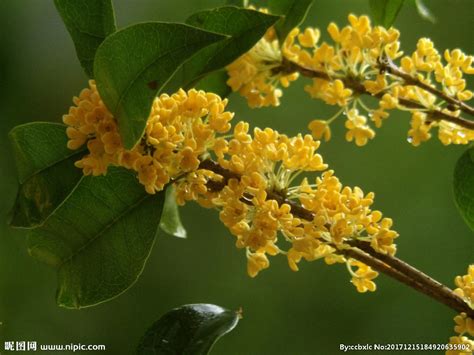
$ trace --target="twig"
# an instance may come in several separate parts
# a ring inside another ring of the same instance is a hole
[[[407,99],[399,98],[398,103],[408,108],[421,109],[428,115],[430,119],[435,121],[444,120],[474,131],[474,120],[469,120],[462,117],[456,117],[448,114],[438,109],[430,109],[417,102]],[[317,78],[328,81],[332,81],[335,79],[330,77],[327,73],[304,67],[296,63],[286,59],[284,59],[282,65],[274,70],[285,73],[292,73],[297,72],[306,77],[311,78]],[[381,99],[386,92],[381,92],[374,94],[370,93],[357,79],[348,77],[338,78],[343,82],[345,87],[349,88],[358,94],[372,96]],[[459,105],[458,101],[456,99],[457,105]],[[461,102],[464,106],[468,106]]]
[[[360,261],[370,266],[375,270],[382,273],[432,298],[458,312],[464,312],[470,317],[474,319],[474,310],[463,300],[450,289],[444,285],[405,262],[393,256],[380,253],[371,248],[369,243],[356,240],[351,240],[346,243],[351,246],[351,249],[338,249],[338,252]],[[199,168],[213,171],[224,178],[220,181],[208,181],[208,188],[212,191],[220,191],[227,185],[230,179],[240,179],[240,175],[224,168],[214,161],[209,158],[201,162]],[[267,198],[276,200],[280,206],[284,203],[290,205],[292,214],[300,218],[309,221],[313,220],[314,214],[296,202],[288,199],[280,194],[273,191],[267,191]],[[246,196],[242,200],[244,203],[251,204],[252,196]]]
[[[442,91],[433,86],[423,82],[417,78],[410,75],[411,74],[406,73],[393,63],[393,61],[386,57],[379,61],[378,68],[392,75],[403,79],[406,84],[416,86],[432,94],[459,109],[463,112],[472,116],[474,116],[474,108],[468,105],[464,102],[453,97],[448,95]]]

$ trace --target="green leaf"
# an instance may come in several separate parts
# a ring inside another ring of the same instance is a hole
[[[428,7],[424,4],[422,0],[415,0],[415,4],[419,15],[420,15],[420,17],[432,23],[434,23],[436,22],[436,18],[435,17]]]
[[[397,17],[400,10],[403,4],[404,0],[369,0],[370,9],[371,9],[372,16],[376,24],[389,28],[394,22]]]
[[[227,36],[227,39],[203,49],[180,67],[164,91],[173,92],[182,87],[191,87],[195,85],[195,82],[207,74],[225,67],[253,47],[263,36],[268,28],[272,26],[280,17],[264,14],[258,11],[227,6],[195,13],[186,20],[186,24],[205,30],[220,33]]]
[[[249,1],[247,0],[226,0],[226,5],[232,6],[241,7],[245,8],[249,6]]]
[[[116,30],[114,12],[111,0],[55,0],[54,2],[58,11],[62,18],[65,25],[73,40],[78,58],[87,75],[91,78],[93,77],[93,66],[96,50],[106,37]]]
[[[173,184],[169,184],[166,190],[165,200],[162,214],[159,227],[165,232],[170,235],[181,238],[186,238],[187,234],[185,229],[182,224],[179,213],[179,210],[176,201],[176,197],[175,188]]]
[[[58,207],[74,188],[82,176],[82,171],[74,166],[74,162],[81,159],[84,150],[76,151],[68,150],[67,145],[66,126],[61,124],[42,122],[34,122],[15,127],[9,134],[16,162],[20,185],[15,204],[11,212],[10,226],[27,228],[39,225]]]
[[[226,70],[220,70],[210,74],[206,76],[197,83],[196,89],[214,93],[218,95],[222,98],[228,97],[233,90],[227,84],[228,76]]]
[[[87,176],[83,177],[71,194],[49,218],[39,228],[31,230],[28,239],[29,252],[33,256],[57,269],[58,277],[57,304],[69,308],[79,308],[91,306],[106,301],[119,295],[133,285],[141,273],[154,242],[163,206],[164,193],[149,195],[139,183],[134,173],[123,168],[109,167],[107,175],[98,177]]]
[[[221,35],[205,31],[181,24],[150,22],[133,25],[110,35],[97,50],[94,65],[94,72],[99,93],[110,111],[118,121],[121,136],[126,149],[131,149],[142,136],[151,108],[154,99],[181,64],[199,50],[226,37]]]
[[[238,322],[239,316],[237,312],[228,310],[212,304],[189,304],[172,310],[165,314],[147,330],[138,348],[137,355],[169,354],[194,355],[208,354],[214,344],[220,337],[234,329]]]
[[[469,227],[474,231],[474,147],[472,147],[464,153],[457,162],[454,172],[454,195],[455,201],[461,215]]]
[[[313,0],[270,0],[268,5],[271,13],[284,16],[280,21],[279,21],[275,27],[281,44],[283,43],[289,32],[294,28],[299,26],[305,19],[313,3]]]

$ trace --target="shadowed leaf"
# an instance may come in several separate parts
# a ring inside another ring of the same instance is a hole
[[[53,214],[38,228],[31,230],[28,239],[29,252],[33,256],[57,269],[58,275],[57,304],[69,308],[80,308],[94,305],[106,301],[119,295],[133,285],[139,276],[149,255],[156,236],[163,205],[164,193],[148,195],[132,171],[110,166],[107,175],[98,177],[84,176],[69,196]]]
[[[16,161],[20,184],[15,204],[11,212],[11,226],[16,227],[30,228],[41,224],[64,200],[76,185],[82,176],[82,171],[74,166],[74,162],[81,159],[84,151],[72,151],[67,148],[66,126],[61,124],[41,122],[34,122],[15,127],[9,134]]]
[[[210,304],[189,304],[172,310],[165,314],[147,330],[138,348],[137,355],[144,355],[173,354],[192,355],[201,355],[208,354],[214,344],[220,337],[234,329],[238,322],[239,316],[237,312],[224,309],[218,306]]]
[[[454,193],[455,201],[461,215],[469,227],[474,231],[474,147],[468,150],[459,158],[454,171]]]

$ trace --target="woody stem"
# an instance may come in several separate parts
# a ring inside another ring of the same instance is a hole
[[[407,108],[420,109],[424,111],[431,120],[437,121],[442,120],[447,121],[468,129],[474,130],[474,120],[469,120],[462,117],[456,117],[446,113],[439,109],[432,109],[424,106],[418,102],[402,98],[398,99],[399,104]],[[328,81],[334,81],[326,72],[316,70],[304,67],[299,64],[284,58],[281,66],[275,69],[282,73],[298,73],[309,78],[316,78]],[[352,90],[359,95],[367,95],[381,99],[387,93],[383,91],[374,94],[370,93],[360,81],[355,78],[348,77],[337,78],[344,83],[344,86]],[[411,77],[400,70],[396,71],[396,67],[385,68],[392,74],[404,74],[404,80],[410,78],[409,85],[416,85],[431,93],[436,92],[438,96],[445,100],[449,97],[440,91]],[[451,97],[447,102],[451,103],[454,99],[455,105],[451,104],[455,107],[459,107],[464,112],[474,116],[474,109],[462,102]],[[427,87],[431,88],[428,91]]]
[[[388,276],[424,294],[449,307],[459,313],[464,312],[470,317],[474,319],[474,310],[461,298],[449,288],[402,260],[390,255],[377,252],[366,242],[354,239],[345,242],[351,247],[347,249],[341,248],[337,248],[339,253],[362,262],[371,267],[375,270]],[[220,191],[227,185],[230,179],[240,179],[240,175],[222,167],[216,162],[210,159],[206,159],[200,163],[199,168],[209,170],[222,176],[222,180],[218,181],[209,181],[207,185],[210,191]],[[288,204],[291,208],[291,212],[295,216],[308,221],[313,221],[314,215],[312,211],[308,210],[295,201],[290,200],[278,193],[273,191],[267,191],[267,198],[272,199],[277,201],[279,205]],[[248,204],[252,204],[252,199],[245,196],[242,201]]]

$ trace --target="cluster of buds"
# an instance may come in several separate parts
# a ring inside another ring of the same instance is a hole
[[[369,266],[347,255],[352,241],[367,241],[374,251],[393,256],[396,250],[394,239],[399,235],[391,229],[392,219],[382,217],[382,213],[371,209],[374,193],[364,194],[360,188],[344,187],[317,152],[320,143],[310,135],[290,137],[268,128],[262,130],[257,128],[249,135],[249,124],[241,121],[236,124],[230,134],[232,113],[225,111],[226,101],[216,95],[194,90],[186,92],[182,90],[171,96],[164,94],[155,100],[142,140],[132,150],[126,150],[122,145],[116,121],[100,99],[94,83],[73,100],[75,104],[64,117],[69,139],[68,147],[75,150],[86,144],[89,153],[75,164],[83,170],[84,174],[105,174],[109,165],[120,166],[137,171],[139,180],[149,194],[160,191],[169,183],[176,183],[176,202],[196,201],[203,206],[218,209],[222,221],[236,238],[236,246],[246,250],[248,274],[253,277],[269,266],[268,255],[286,255],[290,268],[297,272],[300,260],[324,259],[327,264],[345,263],[359,292],[375,291],[373,279],[379,274]],[[323,172],[314,180],[302,179],[297,183],[298,178],[304,172]]]
[[[68,125],[67,134],[69,138],[68,148],[77,149],[86,144],[89,153],[76,163],[77,167],[82,168],[85,175],[105,175],[110,164],[136,170],[140,182],[145,186],[147,192],[152,194],[163,189],[165,185],[177,177],[196,170],[200,163],[200,159],[215,143],[217,135],[225,133],[232,127],[229,122],[234,115],[226,110],[227,100],[223,100],[217,95],[192,89],[187,92],[181,90],[170,96],[165,93],[154,101],[143,138],[132,150],[126,150],[123,146],[116,121],[100,98],[95,85],[91,80],[90,88],[84,89],[79,96],[73,99],[75,106],[71,107],[68,114],[64,115],[63,122]]]
[[[469,316],[463,312],[454,317],[455,325],[454,330],[458,335],[450,337],[450,344],[456,345],[459,347],[460,345],[465,346],[465,351],[458,349],[446,352],[447,355],[470,354],[474,351],[474,340],[468,337],[474,338],[474,319]],[[474,310],[474,265],[470,265],[468,268],[468,274],[461,276],[457,276],[455,279],[455,283],[457,287],[454,291],[461,298]]]
[[[298,75],[311,78],[313,83],[304,87],[312,98],[319,99],[330,105],[341,107],[334,116],[326,120],[317,119],[310,122],[308,126],[315,138],[329,140],[331,136],[330,124],[344,113],[346,117],[347,141],[354,141],[360,147],[376,136],[370,121],[378,128],[394,109],[411,112],[411,127],[408,132],[408,141],[416,146],[430,138],[432,129],[437,127],[439,140],[444,144],[466,144],[474,140],[474,121],[461,118],[462,112],[474,117],[474,109],[464,102],[472,99],[473,93],[466,88],[465,74],[474,74],[473,56],[467,56],[458,49],[444,51],[444,60],[429,39],[423,38],[419,40],[415,52],[405,57],[400,50],[399,33],[395,28],[386,29],[380,26],[372,27],[367,16],[357,17],[351,14],[348,18],[350,24],[341,29],[333,22],[327,28],[333,43],[319,43],[320,31],[310,27],[302,31],[295,27],[280,45],[277,39],[264,37],[255,47],[228,67],[229,78],[228,83],[234,91],[238,91],[248,98],[250,106],[256,107],[254,97],[259,95],[259,88],[265,88],[264,95],[280,97],[282,93],[279,87],[288,84],[287,78],[297,79]],[[372,107],[362,99],[364,95],[378,99],[378,107]],[[236,83],[246,83],[246,87],[252,87],[251,96]],[[278,105],[278,99],[264,103]],[[270,62],[270,68],[261,69]],[[395,65],[399,60],[400,66]]]

